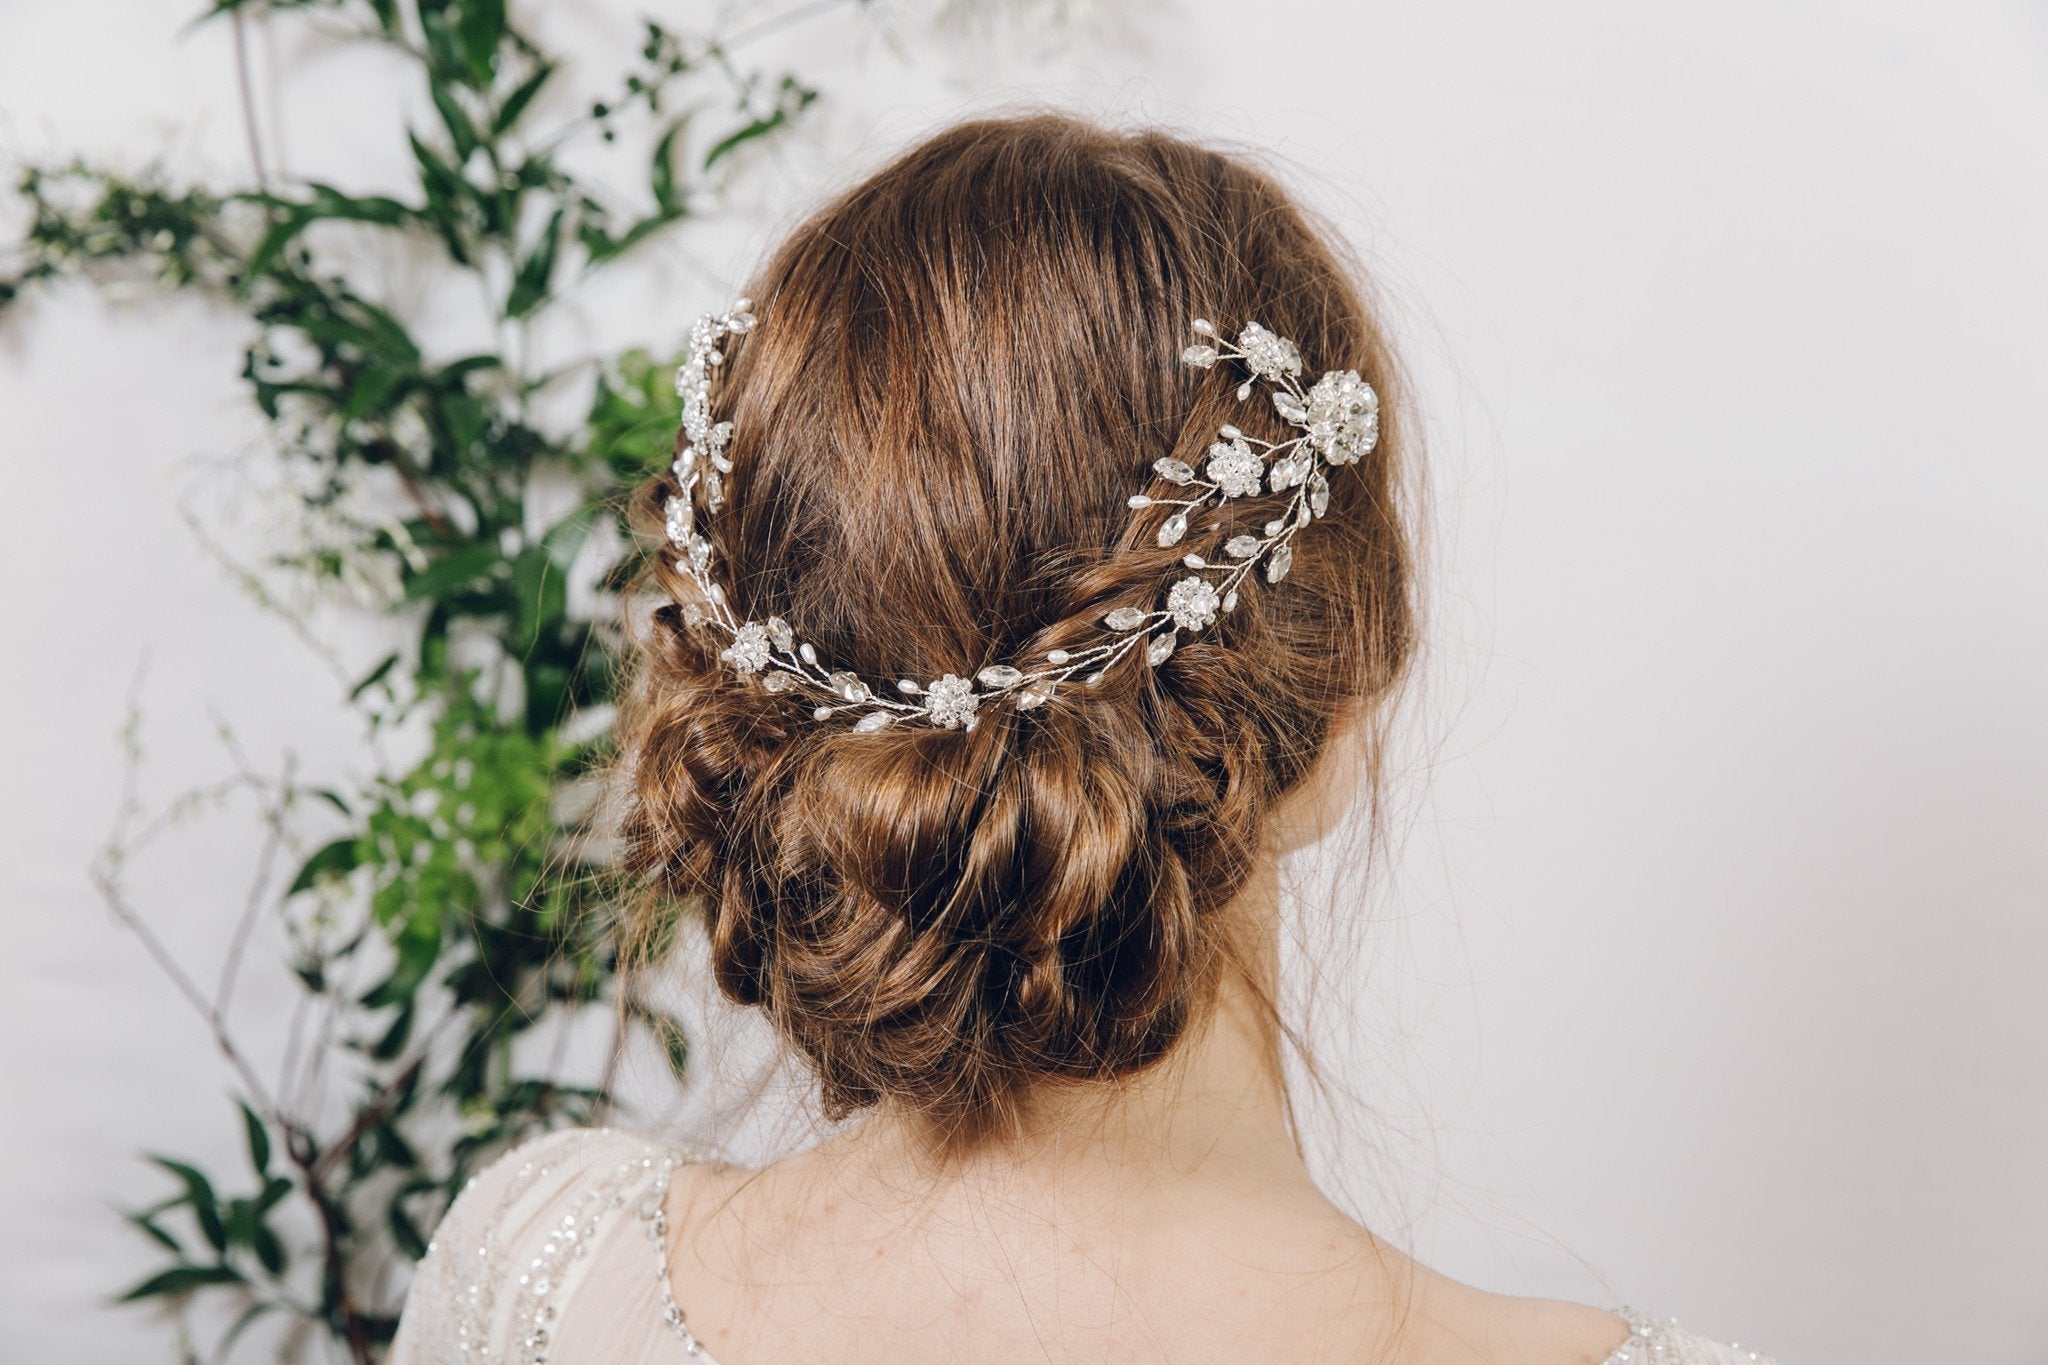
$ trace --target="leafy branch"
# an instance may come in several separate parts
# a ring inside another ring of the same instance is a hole
[[[540,1127],[595,1118],[610,1104],[609,1075],[583,1086],[515,1057],[514,1042],[538,1028],[593,1009],[687,1065],[682,1027],[643,999],[619,1000],[604,907],[611,893],[586,790],[608,753],[622,490],[667,464],[679,413],[667,378],[675,357],[633,349],[570,367],[595,379],[575,420],[541,417],[569,370],[531,370],[529,337],[568,293],[699,214],[751,148],[788,134],[817,96],[792,74],[747,69],[743,44],[834,5],[815,4],[733,35],[681,33],[652,22],[614,94],[541,128],[563,66],[520,28],[502,0],[218,0],[196,23],[232,26],[248,124],[252,182],[214,187],[82,160],[23,167],[15,182],[29,225],[0,258],[0,326],[32,290],[64,277],[108,285],[137,278],[235,310],[250,324],[238,367],[296,519],[261,563],[236,564],[198,516],[189,519],[222,565],[334,666],[340,654],[271,589],[284,580],[371,605],[390,622],[392,648],[339,683],[380,758],[368,777],[309,781],[290,755],[274,773],[253,764],[221,722],[233,775],[146,813],[139,796],[141,709],[123,727],[129,786],[91,875],[100,896],[204,1021],[233,1078],[247,1170],[233,1180],[169,1155],[150,1156],[172,1190],[127,1219],[167,1260],[121,1298],[169,1305],[193,1359],[187,1311],[198,1296],[217,1296],[234,1317],[209,1354],[224,1360],[256,1321],[279,1316],[365,1365],[379,1358],[396,1326],[396,1281],[467,1176],[499,1148]],[[247,86],[245,24],[303,23],[399,54],[434,112],[420,127],[392,120],[410,175],[371,193],[293,177],[267,165]],[[136,900],[132,866],[150,845],[191,817],[249,800],[265,833],[212,990],[176,959]],[[281,933],[299,997],[275,1076],[265,1074],[234,1024],[236,989],[262,925]],[[382,290],[377,262],[423,260],[476,302],[484,348],[441,355],[416,333],[410,301]],[[572,169],[577,143],[645,139],[645,198],[621,206]],[[539,517],[536,484],[571,487],[566,512]],[[569,581],[592,574],[600,606],[572,611]],[[381,741],[403,737],[419,752],[391,763]]]

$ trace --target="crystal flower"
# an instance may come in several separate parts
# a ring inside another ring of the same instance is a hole
[[[1245,353],[1245,364],[1258,376],[1271,380],[1300,375],[1302,360],[1295,343],[1253,322],[1246,325],[1237,339],[1237,347]]]
[[[930,717],[934,723],[949,729],[962,727],[971,721],[977,711],[979,700],[972,681],[947,673],[924,689]]]
[[[1219,442],[1211,445],[1207,471],[1209,479],[1217,484],[1223,497],[1227,498],[1244,496],[1258,491],[1265,475],[1265,464],[1240,437],[1227,443]]]
[[[1354,371],[1329,371],[1309,390],[1305,427],[1311,444],[1333,465],[1352,464],[1375,446],[1378,437],[1379,407],[1377,392]]]
[[[721,652],[721,657],[743,671],[751,674],[759,671],[769,661],[771,644],[766,627],[761,623],[749,621],[739,627],[730,646]]]
[[[1214,619],[1219,605],[1218,593],[1210,581],[1198,575],[1191,575],[1176,582],[1169,592],[1166,608],[1178,627],[1193,631],[1201,630]]]

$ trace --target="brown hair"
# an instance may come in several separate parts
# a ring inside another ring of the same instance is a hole
[[[816,1069],[828,1118],[889,1098],[925,1112],[946,1144],[1001,1131],[1036,1084],[1125,1077],[1161,1059],[1200,1016],[1232,951],[1219,913],[1248,882],[1272,804],[1305,778],[1346,702],[1377,700],[1403,675],[1412,647],[1411,552],[1393,486],[1405,425],[1391,355],[1350,274],[1282,188],[1242,161],[1158,131],[1120,132],[1053,114],[961,123],[921,143],[825,206],[789,235],[751,286],[761,326],[729,344],[712,401],[736,426],[728,498],[711,531],[732,609],[744,619],[781,614],[828,659],[875,684],[958,673],[1094,642],[1108,607],[1157,605],[1183,552],[1207,552],[1274,515],[1279,499],[1256,495],[1215,509],[1170,550],[1153,537],[1165,509],[1129,510],[1163,454],[1198,464],[1222,422],[1272,440],[1288,433],[1266,403],[1236,401],[1237,374],[1181,364],[1193,317],[1230,332],[1253,319],[1298,342],[1309,372],[1354,367],[1383,394],[1380,447],[1332,479],[1329,514],[1300,533],[1287,580],[1248,583],[1240,603],[1154,670],[1135,652],[1093,686],[1071,685],[1039,709],[987,706],[972,732],[901,726],[870,734],[810,717],[803,693],[772,694],[718,661],[719,637],[680,621],[694,588],[661,553],[643,571],[669,599],[651,616],[617,728],[625,769],[621,857],[646,890],[627,922],[628,963],[651,963],[683,906],[702,913],[718,984],[733,1001],[760,1006]],[[662,476],[634,492],[633,524],[653,534],[674,481]]]

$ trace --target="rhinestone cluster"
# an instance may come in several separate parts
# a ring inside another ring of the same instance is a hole
[[[1154,668],[1172,657],[1183,633],[1196,634],[1238,606],[1241,584],[1261,566],[1268,583],[1279,583],[1291,569],[1295,533],[1328,510],[1331,470],[1361,460],[1379,441],[1379,397],[1355,370],[1329,371],[1304,389],[1302,359],[1296,343],[1250,321],[1230,343],[1204,318],[1191,324],[1198,340],[1182,352],[1182,362],[1205,370],[1230,360],[1250,372],[1236,390],[1241,402],[1262,382],[1270,386],[1274,409],[1299,434],[1270,443],[1223,424],[1200,469],[1171,456],[1153,462],[1153,474],[1179,495],[1132,494],[1130,508],[1173,507],[1154,533],[1162,548],[1181,542],[1198,510],[1238,499],[1285,493],[1288,500],[1259,533],[1231,536],[1216,563],[1190,551],[1181,560],[1188,573],[1169,584],[1163,607],[1121,605],[1103,615],[1107,638],[1081,649],[1053,649],[1027,667],[994,663],[967,679],[948,672],[934,681],[900,678],[890,687],[873,687],[851,672],[828,667],[782,616],[740,620],[713,574],[713,546],[698,524],[697,493],[707,514],[723,506],[733,424],[710,417],[710,377],[724,361],[725,338],[746,333],[757,324],[749,301],[741,298],[726,313],[706,315],[693,327],[689,358],[676,373],[686,444],[672,466],[678,489],[665,502],[667,537],[679,553],[675,568],[690,577],[703,599],[684,607],[685,624],[711,626],[729,638],[719,657],[772,692],[805,691],[815,698],[814,719],[854,712],[856,732],[909,722],[956,730],[973,730],[983,705],[1004,700],[1021,710],[1041,706],[1077,678],[1085,686],[1139,647]]]

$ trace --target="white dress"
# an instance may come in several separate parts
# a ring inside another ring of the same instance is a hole
[[[713,1365],[711,1355],[691,1334],[670,1288],[664,1205],[670,1174],[677,1166],[715,1156],[709,1149],[683,1148],[620,1129],[563,1129],[524,1141],[474,1176],[449,1209],[416,1272],[387,1365]],[[1669,1319],[1657,1320],[1623,1306],[1609,1309],[1634,1329],[1630,1339],[1612,1353],[1605,1365],[1774,1365],[1758,1352],[1701,1338]]]

